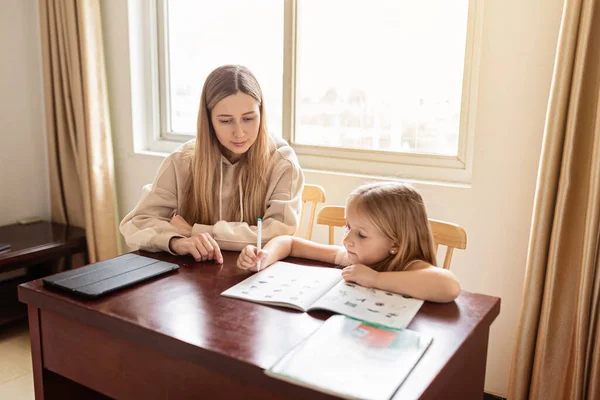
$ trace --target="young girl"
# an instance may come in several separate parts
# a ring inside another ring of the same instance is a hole
[[[167,251],[179,255],[191,254],[197,261],[212,260],[222,263],[221,249],[238,251],[251,243],[256,243],[256,224],[258,218],[262,218],[262,237],[267,240],[279,235],[292,235],[298,226],[304,177],[294,152],[283,140],[276,140],[268,135],[262,91],[255,77],[247,68],[237,65],[225,65],[211,72],[205,81],[200,100],[196,140],[185,143],[164,160],[152,184],[145,187],[139,203],[121,222],[120,229],[130,247],[151,251]]]
[[[277,237],[268,242],[263,250],[259,251],[253,246],[247,246],[241,253],[238,259],[238,267],[248,270],[256,270],[257,262],[261,261],[261,267],[265,267],[288,256],[306,258],[345,266],[342,272],[343,278],[365,287],[371,287],[436,302],[448,302],[454,300],[460,292],[460,286],[456,278],[450,271],[435,267],[436,263],[435,247],[423,199],[417,191],[408,186],[398,183],[385,182],[364,185],[351,192],[346,205],[346,231],[343,242],[343,247],[321,244],[296,237],[286,236]]]

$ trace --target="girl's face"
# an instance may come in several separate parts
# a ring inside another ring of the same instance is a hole
[[[214,107],[211,113],[211,121],[217,137],[219,141],[230,153],[227,158],[233,163],[238,161],[242,156],[253,145],[257,138],[260,124],[260,110],[258,102],[252,96],[239,92],[223,99]]]
[[[343,243],[348,252],[349,262],[352,264],[360,263],[369,266],[373,265],[381,261],[391,254],[391,251],[397,251],[394,242],[384,235],[366,218],[352,206],[346,206],[346,217],[347,225]]]

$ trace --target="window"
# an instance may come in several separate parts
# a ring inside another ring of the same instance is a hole
[[[161,127],[163,138],[174,139],[183,134],[185,141],[195,136],[199,101],[204,79],[214,68],[225,64],[241,64],[247,66],[256,76],[262,87],[268,119],[267,125],[272,134],[281,135],[281,114],[283,63],[283,4],[281,0],[246,1],[242,0],[222,0],[215,2],[192,0],[168,0],[162,2],[159,11],[159,44],[162,55],[159,60],[162,64],[160,69],[161,91]]]
[[[157,140],[180,142],[195,136],[198,105],[204,78],[217,66],[230,63],[247,65],[255,74],[264,91],[269,131],[287,139],[295,149],[304,168],[374,175],[391,175],[407,178],[461,182],[468,182],[470,178],[478,52],[482,0],[376,0],[263,0],[259,1],[231,0],[212,2],[193,0],[157,0],[158,69],[160,117],[160,132],[154,135]]]
[[[298,32],[296,52],[296,118],[295,143],[346,148],[447,155],[457,156],[458,152],[459,121],[465,45],[468,0],[443,1],[437,0],[383,0],[375,1],[353,0],[331,0],[319,2],[307,0],[298,2]]]

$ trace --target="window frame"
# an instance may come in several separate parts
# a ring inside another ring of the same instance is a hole
[[[284,0],[284,49],[282,93],[282,136],[294,148],[303,169],[375,177],[382,177],[461,184],[471,183],[475,130],[475,126],[483,15],[483,0],[469,0],[467,22],[459,132],[458,155],[452,156],[373,150],[350,149],[300,144],[295,143],[296,50],[299,0]],[[144,7],[145,30],[144,59],[147,65],[145,85],[152,85],[156,89],[147,88],[146,93],[152,98],[144,102],[148,128],[142,146],[146,151],[166,153],[171,152],[181,144],[193,138],[195,134],[183,134],[169,130],[169,112],[168,51],[166,5],[167,0],[149,0]]]

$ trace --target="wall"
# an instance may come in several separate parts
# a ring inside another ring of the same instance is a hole
[[[3,0],[0,9],[0,52],[2,59],[0,66],[0,120],[2,131],[0,139],[0,225],[13,223],[20,218],[34,216],[50,218],[46,140],[44,116],[39,15],[37,1]]]
[[[463,226],[468,234],[468,250],[455,252],[452,268],[466,290],[502,297],[501,313],[491,329],[485,387],[487,392],[506,395],[511,357],[520,307],[535,187],[544,123],[563,2],[559,0],[485,0],[482,52],[477,113],[474,170],[471,188],[465,188],[437,185],[418,184],[425,198],[431,217],[455,222]],[[127,30],[127,5],[120,0],[104,0],[102,4],[104,13],[107,62],[115,143],[117,180],[121,217],[133,207],[139,198],[142,185],[151,181],[161,161],[162,157],[134,154],[132,139],[131,106]],[[329,204],[342,204],[349,191],[364,181],[360,178],[306,171],[307,182],[325,186]],[[314,239],[327,241],[325,229],[316,227]]]

